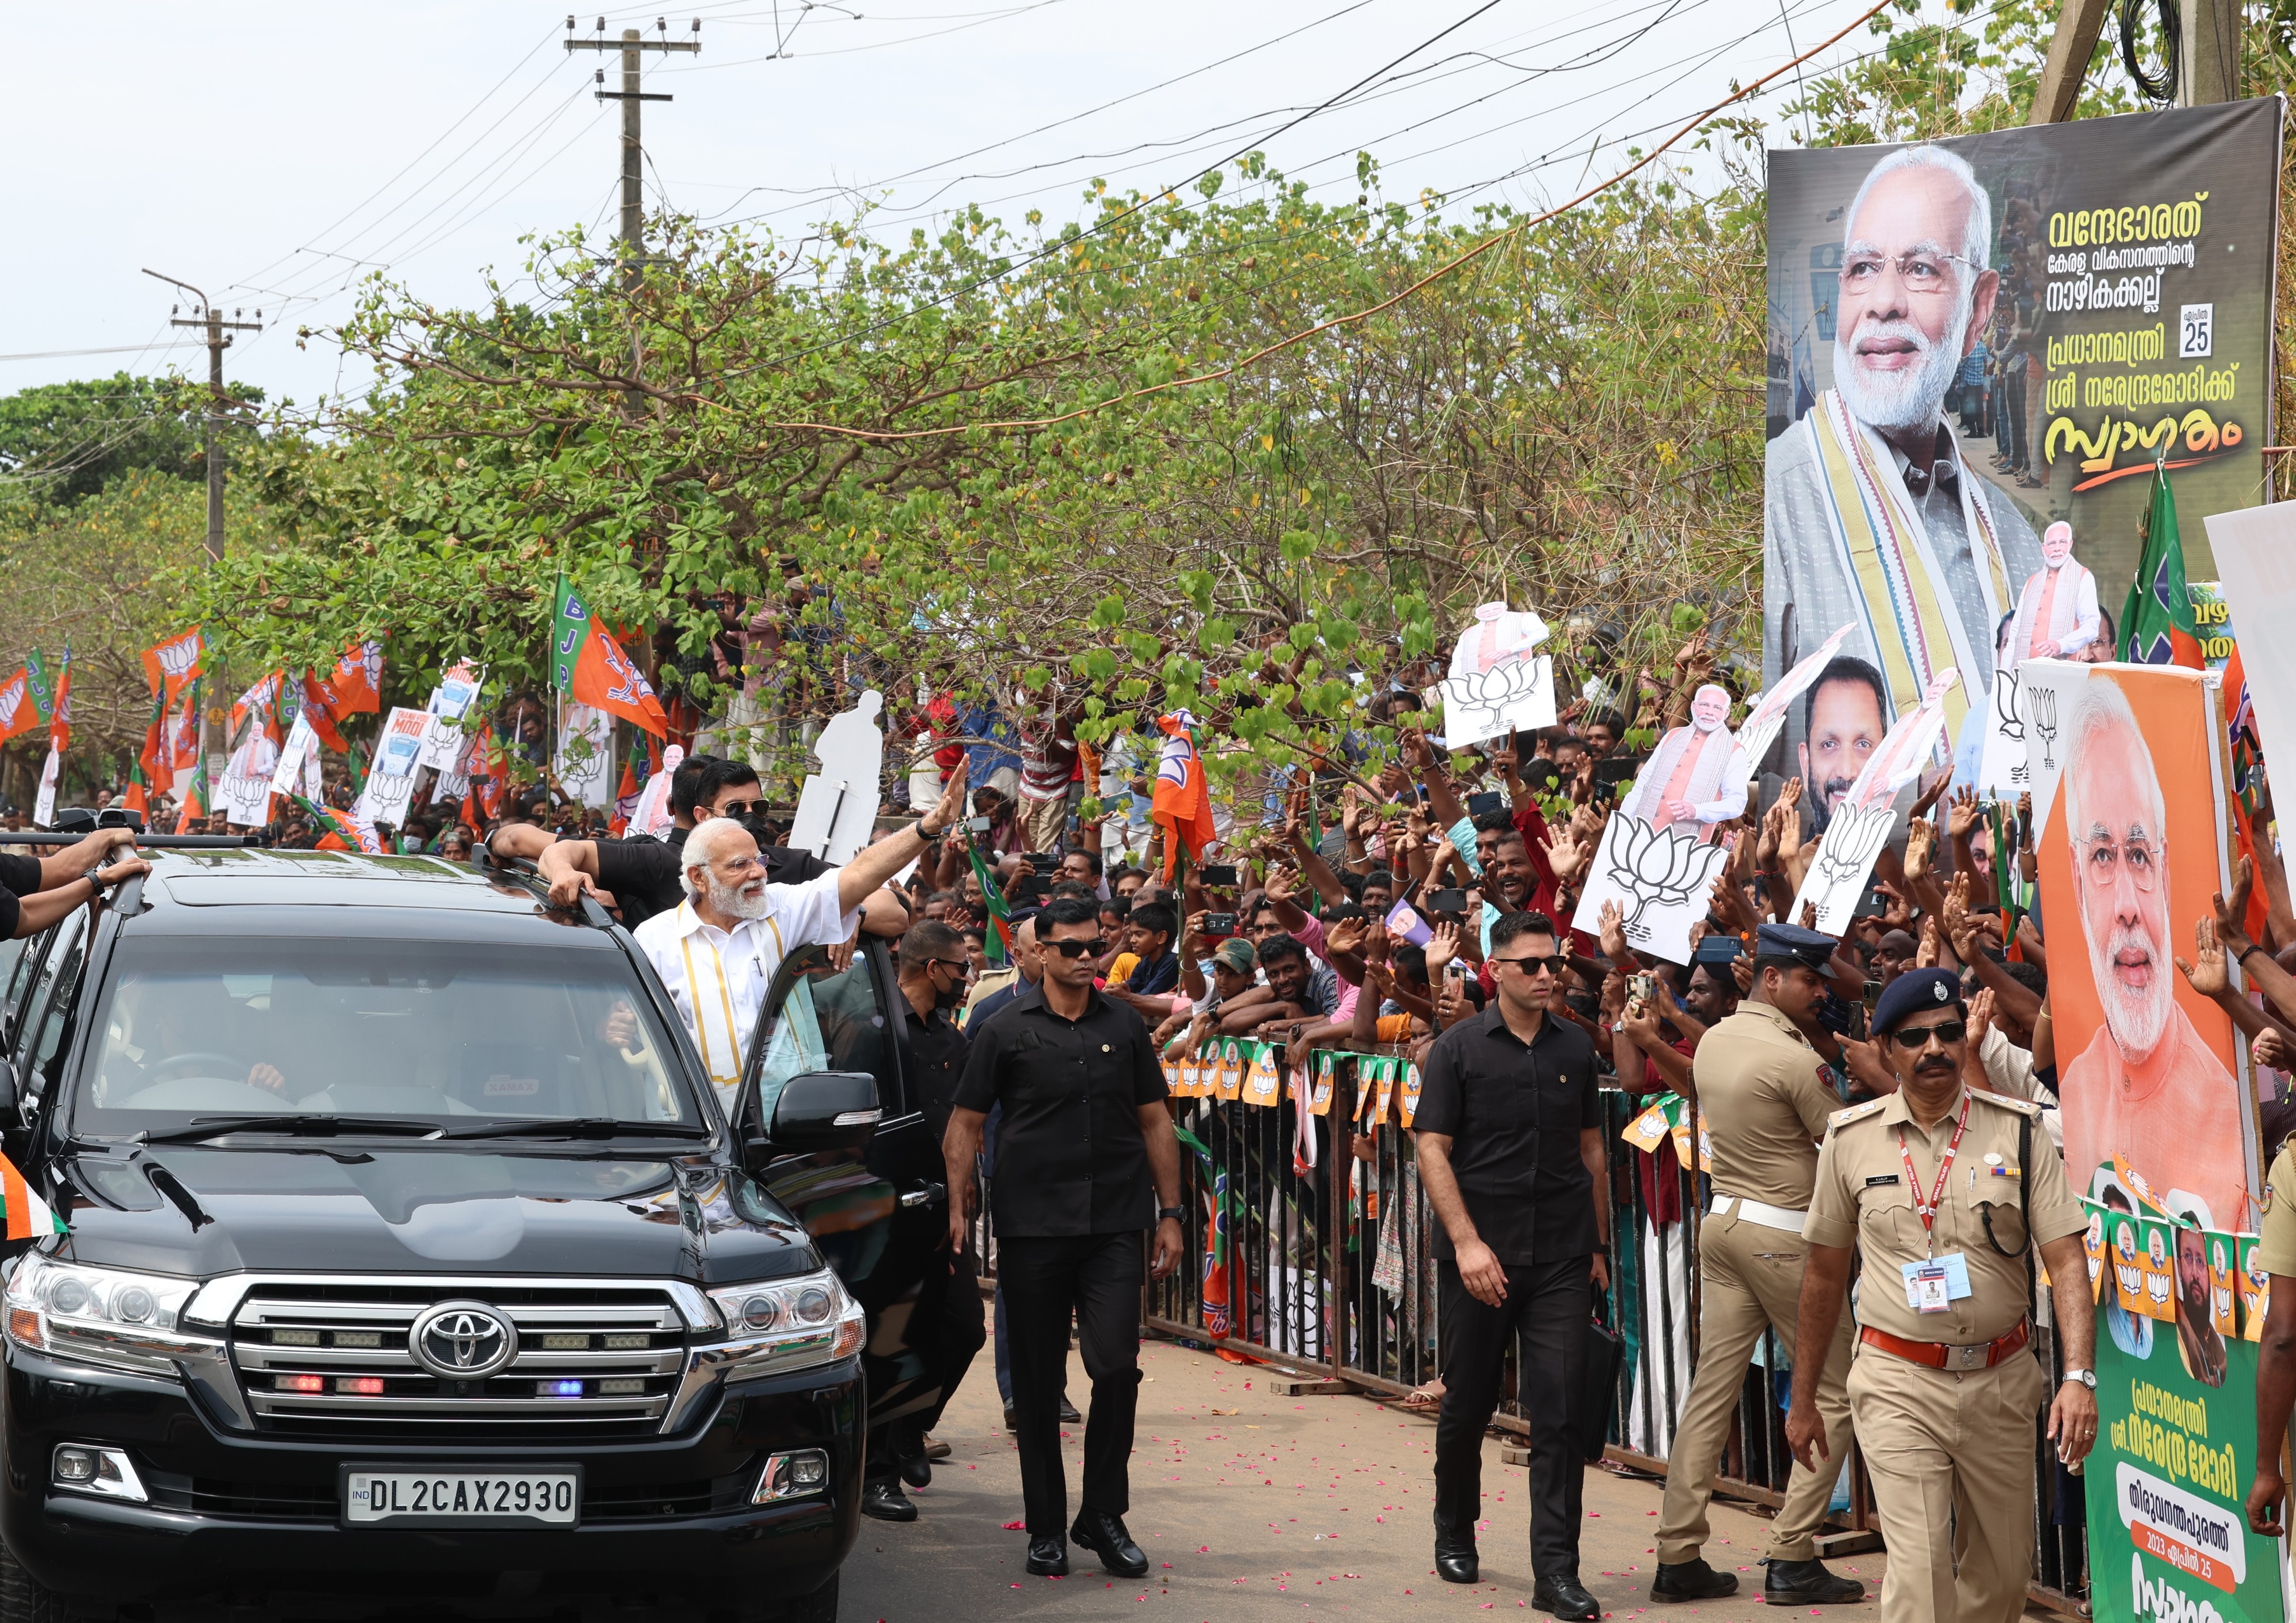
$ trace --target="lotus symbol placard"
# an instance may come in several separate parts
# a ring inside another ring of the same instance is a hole
[[[2054,773],[2057,768],[2053,751],[2054,741],[2058,730],[2055,691],[2050,687],[2037,687],[2033,693],[2031,709],[2034,727],[2042,741],[2044,756],[2043,767]]]
[[[2021,685],[2013,671],[1997,672],[1995,693],[1998,709],[1997,730],[2002,737],[2020,742],[2025,740],[2025,725],[2021,709]]]
[[[1875,861],[1897,821],[1894,802],[1863,807],[1847,802],[1834,812],[1800,898],[1815,902],[1819,930],[1839,935],[1851,915]]]
[[[1552,656],[1510,660],[1483,670],[1467,672],[1443,679],[1438,689],[1444,708],[1445,747],[1456,749],[1518,729],[1553,725],[1555,718],[1552,685]]]
[[[1644,914],[1652,908],[1681,908],[1703,897],[1728,856],[1726,848],[1701,840],[1697,824],[1660,830],[1646,821],[1615,815],[1606,826],[1600,857],[1611,884],[1632,901],[1623,923],[1630,941],[1649,941],[1653,932]]]

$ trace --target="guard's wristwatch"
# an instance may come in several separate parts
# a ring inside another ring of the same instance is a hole
[[[2075,1381],[2093,1391],[2096,1389],[2097,1380],[2094,1370],[2069,1368],[2063,1372],[2063,1381]]]
[[[1185,1208],[1177,1206],[1159,1208],[1158,1215],[1160,1219],[1182,1220],[1185,1216]]]

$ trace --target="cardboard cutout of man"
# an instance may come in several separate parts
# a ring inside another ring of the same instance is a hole
[[[1830,661],[1805,695],[1802,742],[1799,749],[1801,776],[1811,808],[1814,831],[1821,835],[1834,812],[1844,800],[1887,732],[1882,679],[1872,665],[1853,656],[1841,655]]]
[[[2100,635],[2101,618],[2094,573],[2072,559],[2073,536],[2070,525],[2061,521],[2048,526],[2040,543],[2045,568],[2029,579],[2020,595],[2009,638],[2011,667],[2027,658],[2074,659]]]
[[[1624,812],[1662,829],[1676,824],[1700,824],[1701,839],[1711,842],[1719,824],[1739,817],[1746,803],[1747,763],[1734,734],[1726,726],[1732,701],[1726,689],[1710,683],[1697,689],[1692,700],[1690,725],[1669,730],[1638,775]]]
[[[1947,701],[1947,736],[1959,737],[1963,714],[1990,693],[1997,621],[2011,606],[2011,586],[2038,570],[2041,555],[2030,525],[2005,495],[1963,460],[1943,408],[1961,364],[1992,316],[1999,277],[1990,267],[1991,201],[1963,158],[1939,146],[1907,146],[1877,161],[1847,210],[1831,389],[1769,448],[1766,463],[1765,680],[1775,680],[1827,629],[1854,619],[1860,628],[1845,646],[1874,662],[1886,682],[1890,716],[1909,712],[1939,670],[1958,668],[1964,683]]]
[[[2081,683],[2058,742],[2066,763],[2060,784],[2083,939],[2103,1018],[2089,1045],[2062,1068],[2061,1085],[2067,1166],[2078,1186],[2086,1186],[2098,1166],[2120,1156],[2141,1173],[2173,1211],[2194,1209],[2203,1227],[2231,1227],[2243,1221],[2246,1188],[2242,1118],[2236,1081],[2175,998],[2165,799],[2150,749],[2124,693],[2109,678]]]
[[[1456,642],[1447,674],[1455,677],[1490,671],[1500,664],[1526,659],[1549,635],[1549,628],[1536,612],[1511,611],[1504,601],[1479,604],[1474,612],[1475,623],[1466,627]]]

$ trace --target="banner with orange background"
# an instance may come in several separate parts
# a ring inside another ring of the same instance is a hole
[[[2258,1219],[2251,1192],[2260,1185],[2257,1119],[2245,1048],[2224,1009],[2187,983],[2176,961],[2195,962],[2195,923],[2212,917],[2212,896],[2229,889],[2227,770],[2217,678],[2190,669],[2031,660],[2019,668],[2032,697],[2027,739],[2037,823],[2041,910],[2050,947],[2050,1000],[2069,1176],[2079,1193],[2101,1197],[2116,1156],[2136,1173],[2166,1215],[2217,1231],[2253,1232]]]
[[[2050,990],[2067,1172],[2087,1201],[2092,1290],[2098,1295],[2094,1361],[2101,1431],[2082,1475],[2089,1523],[2091,1602],[2098,1617],[2218,1616],[2231,1623],[2282,1619],[2281,1545],[2247,1529],[2243,1501],[2256,1464],[2255,1383],[2263,1291],[2246,1288],[2259,1186],[2256,1112],[2245,1049],[2223,1009],[2188,983],[2176,960],[2199,965],[2194,924],[2213,915],[2212,895],[2229,889],[2229,758],[2217,676],[2192,669],[2046,661],[2021,664]]]

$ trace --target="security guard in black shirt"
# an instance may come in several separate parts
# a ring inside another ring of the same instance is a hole
[[[1447,1582],[1474,1584],[1482,1439],[1495,1407],[1510,1339],[1521,1344],[1519,1400],[1529,1424],[1533,1605],[1563,1619],[1596,1619],[1600,1610],[1578,1579],[1584,1463],[1576,1431],[1593,1283],[1607,1289],[1607,1189],[1602,1112],[1592,1042],[1582,1030],[1546,1012],[1562,964],[1555,927],[1543,914],[1508,913],[1492,925],[1489,955],[1498,994],[1488,1010],[1446,1030],[1431,1047],[1414,1124],[1419,1175],[1439,1222],[1431,1238],[1438,1261],[1439,1332],[1445,1387],[1436,1441],[1436,1570]]]
[[[1154,1276],[1166,1277],[1177,1266],[1185,1244],[1180,1225],[1178,1145],[1166,1103],[1167,1086],[1147,1027],[1130,1007],[1104,997],[1093,986],[1095,962],[1104,951],[1095,901],[1059,898],[1037,918],[1042,983],[977,1027],[944,1145],[946,1164],[971,1167],[990,1109],[1001,1103],[992,1210],[999,1243],[999,1275],[1008,1321],[1029,1547],[1027,1570],[1054,1577],[1068,1572],[1065,1476],[1060,1450],[1058,1413],[1072,1313],[1091,1389],[1080,1511],[1067,1536],[1098,1553],[1104,1569],[1124,1577],[1142,1577],[1149,1565],[1121,1519],[1128,1508],[1128,1455],[1132,1447],[1140,1372],[1136,1363],[1144,1250],[1141,1231],[1154,1223]],[[956,1181],[950,1193],[951,1244],[961,1247],[968,1221],[969,1185]]]
[[[920,1323],[931,1326],[943,1379],[939,1400],[931,1411],[909,1414],[871,1430],[862,1504],[863,1512],[882,1521],[914,1521],[918,1507],[902,1492],[902,1484],[923,1488],[932,1478],[924,1442],[987,1337],[974,1261],[960,1241],[943,1254],[944,1269],[924,1282],[915,1309]],[[956,1086],[963,1074],[971,1044],[951,1014],[964,1000],[971,965],[963,938],[946,923],[926,920],[909,928],[899,943],[898,988],[906,1004],[903,1020],[903,1072],[914,1082],[915,1103],[929,1122],[936,1149],[947,1129]],[[937,1168],[928,1176],[946,1186],[956,1181]]]

